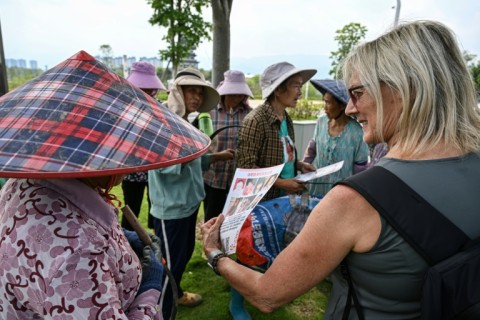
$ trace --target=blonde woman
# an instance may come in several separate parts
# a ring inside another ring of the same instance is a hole
[[[480,189],[480,116],[476,102],[473,82],[454,35],[444,24],[432,21],[418,21],[401,25],[375,40],[363,44],[354,49],[344,61],[343,74],[350,97],[346,110],[347,115],[355,116],[363,128],[364,141],[370,144],[386,141],[389,151],[377,164],[398,176],[472,239],[480,237],[480,198],[476,195]],[[428,264],[361,195],[348,186],[338,184],[323,198],[311,213],[303,229],[291,244],[277,256],[271,267],[263,274],[247,268],[224,256],[218,247],[219,231],[223,218],[213,219],[203,225],[203,241],[205,254],[214,262],[213,268],[254,305],[265,312],[270,312],[300,296],[331,274],[333,286],[323,319],[341,319],[347,306],[348,286],[338,265],[346,259],[365,319],[420,319],[422,283]],[[357,313],[347,308],[350,313],[349,319],[357,319]]]

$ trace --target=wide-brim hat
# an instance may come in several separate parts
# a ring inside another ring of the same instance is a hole
[[[262,91],[262,99],[267,99],[274,91],[277,87],[287,79],[292,76],[298,74],[302,77],[304,83],[308,81],[318,71],[315,69],[301,69],[296,67],[290,63],[286,62],[281,62],[268,66],[264,71],[260,77],[260,84]]]
[[[314,87],[324,95],[328,92],[345,105],[347,105],[349,100],[349,96],[345,84],[343,80],[333,80],[329,79],[319,80],[315,79],[310,81]]]
[[[70,178],[104,176],[142,171],[164,167],[193,160],[209,150],[210,139],[183,119],[164,107],[159,102],[111,71],[103,64],[84,51],[80,52],[18,88],[0,97],[0,177],[35,178]]]
[[[191,85],[202,86],[204,89],[204,95],[203,102],[200,106],[197,111],[200,113],[204,112],[208,112],[214,108],[219,102],[220,98],[219,94],[215,88],[213,88],[211,84],[206,81],[204,76],[199,70],[192,68],[187,68],[178,72],[175,78],[174,82],[174,86],[182,86]]]
[[[253,95],[246,81],[244,73],[240,71],[233,70],[229,70],[224,73],[224,80],[217,88],[218,93],[222,96],[227,95],[242,95],[249,96],[253,99]]]
[[[156,73],[155,66],[148,62],[144,61],[140,61],[132,64],[131,70],[129,74],[126,79],[139,88],[146,89],[151,89],[166,90],[166,88],[158,77]]]

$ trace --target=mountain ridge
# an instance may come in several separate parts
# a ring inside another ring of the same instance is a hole
[[[261,74],[265,68],[274,63],[285,61],[290,62],[298,68],[310,68],[317,69],[317,72],[313,78],[318,79],[323,79],[332,78],[328,73],[331,67],[331,62],[328,56],[323,55],[303,54],[289,54],[287,55],[274,55],[250,57],[236,57],[232,56],[230,59],[230,69],[235,70],[239,70],[243,72],[247,75],[254,75]],[[200,61],[199,68],[210,70],[211,68],[211,62],[203,57],[197,55],[197,59]]]

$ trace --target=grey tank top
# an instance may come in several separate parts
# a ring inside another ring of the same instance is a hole
[[[366,319],[390,320],[395,319],[420,319],[420,299],[424,273],[429,265],[381,217],[382,228],[378,241],[371,251],[360,254],[352,252],[346,257],[358,297]],[[478,153],[472,153],[465,156],[433,160],[411,161],[383,158],[377,164],[393,172],[438,210],[472,238],[480,237],[480,158]],[[338,268],[331,274],[332,288],[324,319],[341,319],[346,300],[348,286]],[[349,319],[358,319],[356,312],[352,308]]]

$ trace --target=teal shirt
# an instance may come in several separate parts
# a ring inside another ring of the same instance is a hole
[[[151,204],[151,213],[155,218],[167,220],[184,218],[193,214],[205,196],[202,172],[202,158],[197,158],[187,163],[175,165],[155,170],[148,171],[149,193]]]
[[[316,155],[312,165],[317,168],[321,168],[335,163],[344,160],[343,167],[338,171],[315,180],[311,181],[312,183],[308,185],[310,194],[315,195],[324,196],[332,187],[335,183],[344,179],[352,175],[355,164],[364,163],[368,162],[368,157],[369,151],[368,146],[363,140],[363,132],[361,126],[353,119],[349,120],[342,131],[338,136],[330,136],[328,129],[328,117],[324,115],[319,118],[314,131],[314,138],[316,146]]]
[[[284,158],[283,160],[285,164],[280,175],[281,179],[287,179],[295,177],[295,163],[294,144],[293,140],[289,137],[287,123],[286,119],[283,119],[280,126],[280,139],[282,143]]]

